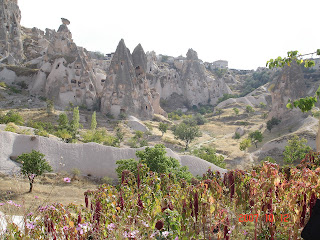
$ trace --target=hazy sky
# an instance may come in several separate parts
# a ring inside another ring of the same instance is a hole
[[[154,50],[158,54],[164,54],[172,56],[186,55],[187,49],[192,48],[197,51],[200,59],[210,62],[221,59],[229,61],[229,68],[246,69],[255,69],[260,66],[265,66],[266,61],[279,55],[285,56],[287,51],[298,50],[303,53],[313,52],[320,47],[319,14],[320,0],[301,1],[294,0],[203,0],[103,0],[18,0],[22,15],[21,24],[26,27],[49,28],[57,30],[61,22],[60,17],[69,19],[71,23],[69,26],[76,44],[91,51],[114,52],[120,39],[124,39],[127,46],[132,52],[135,46],[141,43],[145,52]]]

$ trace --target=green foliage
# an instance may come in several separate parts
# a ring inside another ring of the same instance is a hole
[[[80,121],[79,109],[80,108],[76,107],[73,110],[73,118],[71,124],[72,128],[76,130],[77,131],[79,129],[80,125],[79,121]]]
[[[320,118],[320,111],[314,111],[316,112],[312,112],[312,116],[318,118]]]
[[[185,150],[187,150],[191,141],[193,141],[196,137],[200,137],[202,135],[198,126],[191,126],[186,124],[182,122],[182,123],[173,127],[173,133],[176,139],[179,139],[185,142]]]
[[[234,138],[236,139],[240,139],[241,137],[241,135],[240,134],[236,132]]]
[[[166,153],[165,146],[161,144],[156,144],[153,148],[148,147],[144,150],[142,151],[137,151],[136,155],[139,159],[140,157],[140,162],[146,164],[151,171],[159,173],[171,173],[175,174],[175,173],[179,172],[180,177],[184,178],[189,181],[192,177],[191,173],[187,171],[187,169],[181,167],[179,161],[171,157],[166,156]]]
[[[166,123],[164,123],[160,122],[159,125],[159,129],[162,133],[162,137],[164,134],[164,132],[165,134],[168,128],[168,124]]]
[[[204,117],[203,115],[202,117],[202,115],[198,113],[199,114],[197,114],[191,118],[196,122],[197,125],[204,125],[207,121]]]
[[[259,87],[271,81],[272,80],[271,76],[271,72],[267,71],[262,71],[258,72],[254,72],[252,75],[248,75],[245,79],[243,86],[242,92],[240,95],[241,97],[246,95]]]
[[[7,89],[12,93],[19,94],[22,92],[19,88],[18,90],[15,86],[7,86]]]
[[[136,138],[133,137],[129,139],[127,144],[132,148],[138,148],[137,142],[138,144],[138,142]]]
[[[106,145],[109,146],[115,146],[119,143],[118,142],[117,138],[107,134],[107,131],[104,129],[100,129],[96,130],[88,130],[83,134],[81,135],[83,139],[83,142],[87,143],[89,142],[93,142]]]
[[[119,119],[123,120],[127,119],[127,114],[123,112],[118,115]]]
[[[239,113],[239,109],[235,107],[234,106],[233,110],[235,113],[235,115],[238,115]]]
[[[140,144],[140,147],[143,147],[148,146],[148,141],[146,139],[142,139],[139,144]]]
[[[67,129],[63,128],[65,129],[60,129],[54,134],[58,137],[62,139],[66,142],[71,142],[72,140],[72,136],[70,132]]]
[[[306,145],[307,141],[305,138],[301,138],[301,140],[297,135],[293,135],[288,141],[288,145],[284,147],[286,148],[285,149],[283,153],[285,162],[290,164],[291,163],[302,160],[306,155],[308,153],[312,150],[311,147]]]
[[[267,122],[267,128],[269,131],[270,133],[272,129],[275,125],[278,125],[281,121],[281,120],[274,117],[272,117],[272,119],[268,121]]]
[[[315,65],[314,61],[313,60],[305,59],[302,58],[303,56],[308,55],[315,54],[320,55],[320,49],[317,49],[317,51],[313,53],[309,54],[302,55],[297,51],[290,51],[287,53],[287,57],[283,58],[279,56],[278,58],[267,61],[266,66],[270,68],[271,69],[277,67],[283,68],[286,65],[290,66],[293,62],[295,62],[300,65],[304,63],[304,68],[309,68]],[[308,96],[304,98],[301,98],[292,102],[289,100],[286,108],[293,109],[293,107],[298,108],[303,112],[305,112],[309,111],[314,107],[317,102],[319,97],[320,97],[320,85],[314,96]]]
[[[220,108],[216,108],[215,111],[216,113],[219,117],[220,120],[220,116],[223,112],[224,111]]]
[[[252,106],[248,105],[246,107],[246,112],[249,113],[249,114],[254,112],[254,110]]]
[[[263,138],[263,137],[262,133],[258,130],[255,131],[250,133],[249,132],[249,137],[252,143],[253,142],[255,145],[257,149],[257,144],[258,142],[262,142]]]
[[[168,60],[169,56],[165,55],[161,55],[161,62],[166,62]]]
[[[222,168],[225,168],[226,164],[224,161],[224,157],[221,155],[217,155],[216,153],[216,149],[209,147],[203,147],[203,146],[199,149],[194,149],[196,150],[192,151],[192,154],[202,159],[212,163]]]
[[[244,140],[240,142],[240,149],[241,151],[245,151],[247,148],[251,147],[251,143],[252,144],[250,139],[248,138],[246,139],[244,139]]]
[[[266,108],[266,104],[262,102],[261,101],[259,105],[261,109],[265,109]]]
[[[35,135],[46,137],[49,137],[49,134],[46,130],[42,129],[35,129],[34,132]]]
[[[59,129],[65,129],[69,128],[69,120],[66,113],[63,113],[59,115],[58,123],[59,125]]]
[[[215,69],[214,70],[215,75],[219,78],[222,78],[225,74],[227,70],[228,69],[217,68]]]
[[[223,97],[218,98],[218,102],[216,103],[220,104],[219,103],[224,101],[230,98],[237,98],[240,96],[233,94],[224,93],[223,96]]]
[[[7,124],[5,128],[5,132],[6,131],[17,133],[19,129],[20,128],[13,123],[11,122]]]
[[[266,119],[268,117],[268,113],[264,113],[260,116],[264,119]]]
[[[33,150],[32,151],[31,153],[24,153],[18,157],[17,161],[22,163],[21,172],[29,178],[30,188],[29,192],[32,192],[32,188],[33,182],[35,177],[38,176],[42,175],[45,171],[51,172],[52,168],[49,164],[45,159],[45,155],[37,151]]]
[[[5,82],[0,82],[0,87],[6,88],[7,86]]]
[[[96,115],[96,111],[94,111],[92,115],[91,122],[91,130],[95,130],[97,126]]]
[[[276,163],[276,160],[273,158],[269,156],[268,156],[264,158],[262,162],[266,162],[265,161],[272,163]]]
[[[119,166],[116,169],[117,174],[119,179],[121,179],[122,173],[125,170],[127,170],[135,174],[136,176],[137,172],[138,161],[132,158],[131,159],[127,159],[117,160],[116,163]]]
[[[116,131],[116,136],[118,144],[118,146],[119,146],[121,142],[122,142],[124,137],[124,132],[120,129],[122,128],[118,127],[114,130]]]
[[[139,131],[135,131],[135,133],[134,138],[139,139],[141,139],[143,137],[144,133],[143,132],[138,130]]]
[[[181,109],[177,109],[179,110],[176,110],[168,114],[168,118],[174,120],[180,120],[182,115],[183,115],[183,113]]]
[[[1,116],[0,117],[0,123],[3,124],[7,124],[11,122],[16,124],[18,125],[22,125],[24,124],[24,120],[20,114],[16,112],[15,112],[12,110],[10,110],[10,111],[5,114],[7,115]]]
[[[48,100],[46,101],[47,107],[47,112],[48,114],[52,114],[54,111],[54,104],[52,100]]]
[[[29,120],[27,124],[28,127],[30,127],[41,130],[46,130],[48,133],[53,134],[54,134],[55,126],[53,126],[53,124],[49,122],[45,122],[35,121]]]

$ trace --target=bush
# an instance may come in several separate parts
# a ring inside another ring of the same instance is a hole
[[[0,87],[6,88],[7,86],[5,82],[0,82]]]
[[[139,139],[141,139],[143,137],[144,133],[141,131],[138,130],[136,131],[135,132],[134,138]]]
[[[56,136],[60,138],[66,142],[71,142],[72,138],[72,136],[70,132],[66,129],[61,129],[63,130],[58,130],[55,134]]]
[[[5,130],[6,131],[17,133],[19,131],[19,127],[13,123],[11,123],[11,122],[7,124]]]
[[[270,133],[272,129],[275,125],[277,125],[282,121],[274,117],[272,117],[272,119],[268,121],[267,122],[267,128],[269,131]]]
[[[22,125],[24,124],[24,120],[22,116],[18,113],[13,111],[14,110],[10,110],[7,114],[1,117],[0,122],[0,123],[5,124],[7,124],[11,122],[16,124],[18,125]]]
[[[122,114],[121,112],[118,116],[119,119],[123,120],[127,119],[127,114],[122,112]]]
[[[216,153],[216,149],[209,147],[202,147],[199,149],[194,149],[196,150],[192,151],[192,154],[200,158],[216,165],[222,168],[225,168],[226,165],[224,161],[224,157],[221,155],[217,155]]]
[[[193,141],[196,137],[200,137],[202,135],[198,126],[194,126],[188,125],[182,122],[178,125],[173,127],[173,133],[175,137],[176,138],[181,140],[185,142],[185,150],[187,150],[191,141]]]
[[[246,108],[246,112],[249,113],[253,113],[254,111],[253,107],[249,105],[247,105]]]
[[[160,122],[159,125],[159,129],[162,133],[162,137],[164,134],[164,132],[165,134],[168,128],[168,124]]]
[[[28,177],[30,186],[29,192],[32,192],[34,178],[41,175],[46,171],[50,172],[51,170],[52,172],[52,168],[45,159],[45,155],[37,151],[33,150],[32,151],[31,153],[23,153],[22,155],[18,156],[18,161],[22,163],[21,172]]]
[[[148,146],[148,141],[146,139],[142,139],[144,140],[141,140],[139,144],[140,144],[140,147]]]
[[[208,121],[204,118],[205,117],[200,114],[196,114],[193,118],[195,121],[197,125],[203,125]]]
[[[46,130],[42,129],[35,129],[34,131],[35,135],[37,135],[45,137],[49,137],[49,134]]]
[[[308,153],[312,150],[311,147],[306,145],[307,141],[305,138],[301,138],[301,140],[297,135],[293,135],[288,141],[288,145],[284,147],[286,148],[285,149],[283,153],[284,157],[284,161],[289,164],[294,162],[301,161],[306,155]]]
[[[240,134],[236,132],[234,136],[235,139],[240,139],[241,137],[241,135]]]

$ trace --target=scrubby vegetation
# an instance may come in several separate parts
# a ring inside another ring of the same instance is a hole
[[[319,197],[317,190],[317,183],[320,175],[318,154],[309,154],[298,167],[286,168],[281,168],[276,164],[265,162],[251,170],[246,171],[240,170],[230,171],[222,177],[218,172],[214,173],[210,170],[199,180],[194,180],[190,182],[178,179],[175,174],[150,172],[146,164],[137,162],[131,166],[132,171],[122,171],[121,180],[119,186],[103,185],[96,190],[89,190],[84,193],[84,204],[80,206],[72,204],[65,206],[59,203],[41,206],[37,212],[31,213],[25,212],[25,232],[10,222],[4,235],[5,239],[31,239],[52,238],[61,239],[66,237],[70,239],[100,239],[102,236],[107,239],[229,239],[237,240],[248,239],[299,239],[300,233],[312,212],[312,208]],[[145,152],[140,157],[146,162],[148,157],[152,155]],[[11,201],[5,204],[15,204],[16,208],[21,206]]]

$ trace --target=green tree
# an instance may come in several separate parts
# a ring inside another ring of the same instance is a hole
[[[49,164],[45,159],[45,155],[37,151],[33,150],[32,151],[31,153],[23,153],[22,155],[18,156],[18,161],[22,163],[21,172],[28,177],[30,186],[29,192],[32,192],[34,180],[36,176],[40,176],[41,175],[46,171],[51,172],[52,168]]]
[[[262,142],[263,138],[263,137],[262,133],[258,130],[255,131],[250,133],[249,132],[249,137],[252,143],[253,142],[255,145],[257,149],[257,144],[258,142]]]
[[[196,137],[200,137],[202,135],[198,126],[191,126],[186,124],[182,122],[183,123],[181,123],[173,128],[173,133],[176,139],[179,139],[185,142],[185,150],[187,150],[191,141],[193,141]]]
[[[80,122],[79,107],[74,107],[73,112],[73,118],[70,124],[71,129],[71,133],[74,140],[75,139],[77,134],[78,134],[78,132],[80,125],[79,120]]]
[[[278,125],[281,121],[281,120],[274,117],[272,117],[272,119],[268,121],[267,122],[267,128],[269,131],[270,133],[272,129],[275,125]]]
[[[122,131],[120,127],[118,127],[114,130],[116,131],[116,135],[118,143],[118,146],[120,146],[120,144],[123,140],[124,136],[124,132]]]
[[[168,124],[160,122],[159,127],[159,129],[162,133],[162,137],[164,134],[164,132],[165,134],[168,128]]]
[[[233,107],[233,111],[235,112],[235,115],[238,115],[239,113],[239,109],[235,107],[234,109]]]
[[[245,151],[247,148],[251,147],[251,140],[247,138],[248,139],[244,139],[244,140],[240,142],[240,149],[241,151]]]
[[[122,171],[127,170],[132,171],[136,176],[138,164],[145,164],[151,171],[159,173],[169,173],[174,174],[180,179],[184,179],[189,180],[192,178],[192,174],[188,170],[186,166],[182,167],[177,159],[170,157],[166,156],[166,150],[164,144],[156,144],[153,148],[147,147],[144,150],[136,152],[136,156],[139,158],[139,162],[133,159],[120,160],[115,163],[118,165],[116,171],[120,179]]]
[[[254,112],[254,110],[252,106],[248,105],[246,107],[246,112],[249,113],[249,114]]]
[[[96,115],[96,111],[94,111],[92,115],[91,122],[91,130],[95,130],[97,126]]]
[[[287,163],[291,163],[302,160],[305,156],[308,153],[312,150],[311,147],[306,145],[307,141],[305,138],[301,138],[301,140],[297,135],[293,135],[288,141],[288,145],[284,147],[286,148],[285,149],[283,153],[284,157],[284,161]]]
[[[59,115],[58,123],[59,125],[59,129],[67,129],[69,126],[69,120],[66,113],[63,113]]]
[[[192,154],[202,159],[212,163],[222,168],[225,168],[226,164],[224,161],[224,157],[221,155],[216,154],[216,149],[215,149],[211,147],[205,147],[203,146],[199,149],[194,149],[196,150],[192,151]]]

